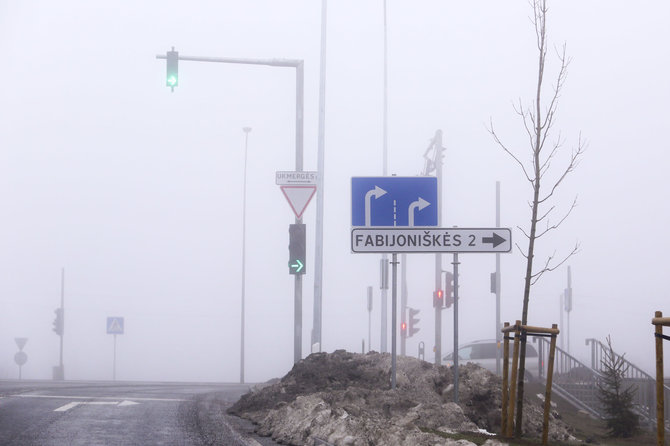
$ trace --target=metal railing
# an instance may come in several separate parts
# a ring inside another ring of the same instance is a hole
[[[626,387],[631,386],[636,389],[633,401],[638,412],[646,422],[656,425],[656,379],[617,353],[613,352],[615,359],[623,361],[624,383]],[[586,345],[591,345],[591,368],[600,373],[605,373],[605,368],[604,363],[609,347],[596,339],[590,338],[586,340]],[[670,405],[666,405],[664,412],[664,417],[666,425],[670,422]],[[670,401],[670,386],[664,385],[664,396],[666,401]]]
[[[603,418],[603,411],[598,396],[597,385],[601,375],[560,348],[556,347],[555,352],[552,385],[553,391],[577,407],[598,418]],[[550,341],[544,338],[534,338],[538,346],[538,352],[537,365],[538,375],[541,380],[546,380]]]

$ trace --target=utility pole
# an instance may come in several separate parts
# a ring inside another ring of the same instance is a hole
[[[240,358],[240,383],[244,383],[245,351],[245,296],[246,274],[246,207],[247,185],[247,169],[248,147],[248,140],[251,127],[244,127],[243,130],[245,134],[243,183],[243,200],[242,223],[242,267],[241,300],[241,315]]]
[[[388,176],[388,75],[388,52],[387,29],[387,15],[386,0],[383,3],[383,164],[383,176]],[[387,352],[387,337],[388,331],[387,327],[388,317],[387,300],[388,278],[388,255],[383,253],[381,262],[382,276],[386,281],[385,285],[383,282],[381,289],[381,315],[382,319],[381,324],[381,353]]]
[[[316,226],[314,292],[313,323],[311,346],[311,353],[322,351],[322,314],[323,272],[323,221],[324,171],[325,133],[325,97],[326,75],[326,40],[327,0],[322,0],[321,31],[320,83],[319,94],[318,137],[317,170]]]

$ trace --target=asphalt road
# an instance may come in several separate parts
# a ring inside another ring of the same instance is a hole
[[[97,445],[105,446],[128,445],[186,445],[191,446],[218,445],[243,446],[276,445],[269,439],[255,436],[250,423],[226,414],[225,409],[249,389],[248,385],[232,384],[142,383],[112,382],[0,381],[0,445],[32,446]]]

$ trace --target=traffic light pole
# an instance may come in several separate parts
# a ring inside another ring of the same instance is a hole
[[[64,333],[64,268],[62,268],[61,273],[61,305],[62,323],[62,327],[60,337],[60,342],[59,379],[64,380],[63,350],[63,346],[64,342],[63,343]]]
[[[188,61],[253,65],[260,65],[278,67],[296,68],[296,138],[295,171],[303,171],[303,144],[304,122],[304,61],[299,59],[257,59],[221,57],[202,57],[184,56],[177,53],[176,57],[177,61]],[[294,279],[294,364],[302,358],[302,274],[295,274]],[[167,53],[163,55],[156,55],[157,59],[168,59]],[[295,223],[302,223],[302,219],[296,218]],[[178,85],[178,79],[175,79],[173,85]]]
[[[433,141],[435,153],[435,167],[437,180],[438,196],[437,204],[438,212],[438,227],[442,227],[442,168],[443,164],[442,159],[442,134],[441,130],[437,130],[434,137]],[[442,353],[441,343],[442,333],[442,306],[435,306],[435,365],[441,365]],[[435,253],[435,290],[442,289],[441,281],[442,275],[442,253]]]

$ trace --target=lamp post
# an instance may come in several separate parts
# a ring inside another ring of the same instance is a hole
[[[244,369],[245,359],[244,355],[245,339],[245,288],[246,276],[245,272],[246,262],[246,202],[247,180],[247,164],[248,144],[249,132],[252,130],[251,127],[244,127],[243,130],[245,134],[244,163],[243,186],[243,199],[242,222],[242,274],[241,297],[241,329],[240,364],[240,383],[244,383]]]

